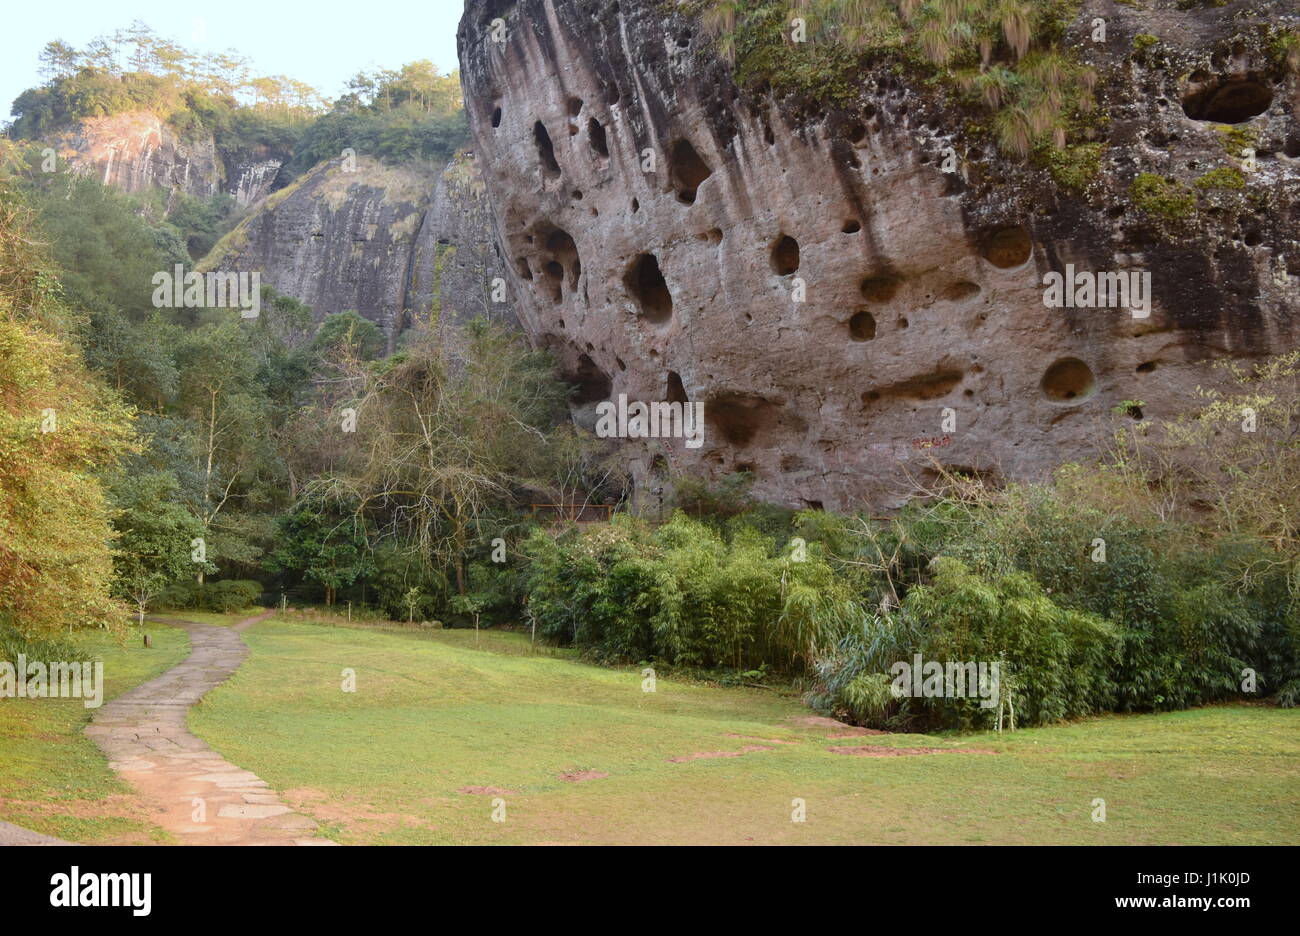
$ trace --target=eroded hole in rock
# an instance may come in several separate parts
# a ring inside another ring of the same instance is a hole
[[[680,376],[676,371],[669,371],[667,377],[667,383],[666,398],[669,403],[676,403],[687,404],[689,400]]]
[[[712,245],[717,245],[721,243],[723,239],[723,231],[719,228],[715,227],[710,229],[707,233],[707,240]]]
[[[1044,374],[1041,383],[1041,389],[1047,398],[1055,402],[1065,403],[1080,402],[1091,396],[1096,390],[1095,378],[1090,368],[1082,361],[1076,358],[1064,358],[1052,364]]]
[[[496,106],[491,113],[491,125],[494,129],[500,127],[502,116],[502,109],[500,106]]]
[[[616,356],[615,361],[620,371],[626,371],[626,365],[624,361],[620,358]]]
[[[1028,229],[1022,225],[999,230],[987,238],[982,245],[981,252],[985,259],[995,266],[1004,269],[1016,268],[1028,261],[1032,253],[1032,241]]]
[[[975,283],[967,281],[960,281],[949,285],[943,290],[942,298],[948,301],[963,301],[977,296],[981,291],[980,287]]]
[[[799,269],[800,261],[800,250],[798,242],[792,237],[783,235],[776,240],[771,249],[771,259],[772,269],[779,275],[783,276],[793,274]]]
[[[860,290],[863,297],[869,301],[882,303],[887,302],[893,298],[901,285],[901,281],[893,277],[867,277],[860,285]]]
[[[666,324],[672,317],[672,297],[655,255],[646,253],[639,256],[635,259],[624,278],[625,287],[638,306],[641,317],[652,324]]]
[[[567,102],[567,110],[569,115],[575,117],[580,114],[584,105],[582,99],[575,97],[570,97]]]
[[[909,328],[910,324],[909,320],[905,317],[901,317],[897,319],[897,326],[900,330],[904,330]]]
[[[767,145],[772,147],[775,143],[775,135],[770,125],[764,124],[764,138]]]
[[[698,186],[711,176],[712,171],[688,140],[680,139],[674,143],[670,151],[670,179],[680,201],[686,204],[693,204],[696,199]]]
[[[534,127],[533,133],[543,171],[550,176],[560,176],[561,170],[556,158],[552,141],[542,121],[536,121]]]
[[[612,390],[612,379],[598,368],[590,356],[584,353],[579,358],[577,371],[568,379],[575,387],[572,398],[573,403],[581,405],[603,401],[608,399]]]
[[[860,309],[849,319],[849,332],[852,340],[861,342],[873,339],[876,335],[876,321],[873,315],[866,309]]]
[[[576,244],[571,236],[562,229],[547,226],[538,230],[539,235],[546,237],[543,243],[550,255],[546,270],[551,276],[551,263],[556,264],[560,269],[558,276],[562,279],[567,271],[569,287],[576,287],[581,271],[581,262]]]
[[[1183,108],[1186,115],[1192,119],[1227,124],[1242,123],[1265,112],[1273,101],[1273,90],[1266,84],[1257,80],[1239,77],[1220,80],[1194,89],[1184,97]]]
[[[1123,405],[1123,413],[1136,421],[1140,421],[1145,417],[1141,408],[1135,401],[1126,401]]]
[[[862,142],[867,137],[867,129],[864,124],[855,122],[846,127],[844,133],[846,139],[851,143],[856,145]]]
[[[609,152],[606,132],[602,125],[594,117],[589,120],[588,127],[589,144],[593,152],[600,158],[609,158]]]
[[[854,219],[847,220],[842,227],[842,233],[847,234],[854,234],[861,231],[861,226],[860,222]]]
[[[775,426],[779,419],[779,406],[763,398],[741,394],[722,394],[710,401],[705,408],[708,422],[729,444],[738,447],[747,447],[765,430]]]
[[[634,214],[638,212],[640,208],[640,204],[638,199],[634,198],[631,201],[631,210]]]
[[[1136,372],[1141,373],[1148,373],[1154,371],[1157,366],[1157,362],[1153,361],[1148,361],[1139,364],[1136,368]]]
[[[549,290],[553,302],[560,303],[563,297],[563,288],[564,270],[560,263],[553,260],[545,263],[542,268],[546,286]]]
[[[522,279],[530,281],[534,278],[526,257],[520,257],[515,260],[518,274]]]
[[[909,399],[926,401],[940,398],[946,396],[960,384],[963,378],[961,371],[945,369],[911,378],[892,385],[886,390],[890,395]]]

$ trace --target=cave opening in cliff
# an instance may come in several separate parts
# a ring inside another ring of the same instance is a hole
[[[491,116],[491,126],[495,129],[500,127],[502,116],[502,109],[499,105],[493,108]]]
[[[633,262],[624,278],[625,287],[638,306],[641,317],[652,324],[665,324],[671,319],[673,304],[671,294],[656,257],[652,254],[646,253],[638,256]]]
[[[577,371],[567,379],[575,388],[571,399],[574,404],[583,405],[608,400],[612,391],[612,379],[601,370],[589,355],[584,353],[579,357]]]
[[[1206,85],[1197,86],[1184,97],[1183,104],[1184,113],[1191,119],[1226,124],[1235,124],[1247,121],[1265,112],[1272,104],[1273,92],[1266,84],[1258,80],[1240,77],[1212,82]]]
[[[1027,228],[1022,225],[1002,229],[995,232],[982,243],[981,252],[985,259],[994,266],[1003,269],[1011,269],[1019,267],[1028,261],[1032,253],[1032,240]]]
[[[576,287],[581,271],[581,261],[575,241],[565,230],[551,226],[547,226],[539,230],[539,234],[545,235],[544,245],[550,256],[552,262],[558,265],[561,279],[567,272],[568,284],[571,288]]]
[[[722,394],[708,402],[705,408],[708,421],[727,443],[738,448],[748,447],[765,429],[771,428],[777,422],[779,406],[763,398],[741,394]]]
[[[712,171],[690,142],[685,139],[680,139],[673,144],[670,153],[670,179],[680,201],[685,204],[693,204],[696,199],[698,187],[712,175]]]
[[[609,156],[609,152],[606,131],[596,118],[589,118],[588,129],[589,144],[592,150],[598,157],[606,160]]]
[[[1080,402],[1092,396],[1096,388],[1095,376],[1087,364],[1076,358],[1064,358],[1052,364],[1044,374],[1041,383],[1041,388],[1046,397],[1053,402],[1068,403]]]
[[[563,282],[564,274],[563,267],[557,262],[552,260],[543,264],[542,271],[553,302],[560,303],[563,298]]]
[[[792,236],[782,235],[773,244],[771,250],[771,258],[772,270],[782,276],[794,274],[800,267],[800,248],[798,242]]]
[[[561,174],[561,169],[556,159],[553,144],[548,132],[541,121],[537,121],[534,126],[534,138],[543,170],[548,176],[557,176]]]
[[[852,340],[861,342],[873,339],[876,335],[876,321],[873,315],[866,309],[860,309],[849,319],[849,332]]]
[[[667,383],[666,396],[667,402],[685,404],[689,402],[688,396],[684,387],[683,381],[678,373],[674,371],[669,371],[667,377]]]

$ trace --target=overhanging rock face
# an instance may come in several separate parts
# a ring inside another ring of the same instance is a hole
[[[706,444],[690,450],[679,439],[627,443],[642,492],[670,469],[713,475],[749,469],[759,496],[794,506],[892,508],[939,465],[1025,479],[1071,458],[1086,457],[1108,433],[1117,403],[1141,399],[1146,415],[1170,415],[1196,401],[1195,388],[1217,379],[1208,359],[1258,357],[1293,347],[1300,296],[1300,151],[1293,111],[1300,102],[1296,78],[1233,37],[1245,17],[1276,18],[1280,4],[1256,3],[1229,19],[1218,13],[1146,12],[1087,2],[1069,34],[1083,48],[1094,14],[1109,16],[1109,39],[1084,50],[1104,76],[1100,104],[1110,112],[1098,176],[1082,192],[1065,193],[1031,163],[1001,156],[988,141],[961,135],[970,117],[892,73],[863,73],[861,100],[850,111],[811,112],[740,92],[692,21],[651,0],[469,0],[458,34],[466,104],[500,243],[526,332],[554,351],[579,387],[574,417],[590,426],[603,399],[703,401]],[[1150,309],[1045,306],[1045,273],[1098,272],[1141,290],[1150,273]],[[1244,193],[1219,194],[1194,184],[1209,169],[1240,164],[1210,120],[1240,117],[1262,105],[1253,117],[1259,157]],[[1198,196],[1197,214],[1174,225],[1144,211],[1129,194],[1139,171],[1166,175]],[[1133,37],[1150,32],[1170,36],[1165,65],[1137,60]],[[943,171],[947,148],[957,154],[957,172]]]

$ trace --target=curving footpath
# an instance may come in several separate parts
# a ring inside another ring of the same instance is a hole
[[[165,673],[108,702],[98,710],[85,731],[109,757],[110,766],[129,783],[156,812],[152,819],[177,837],[181,844],[234,845],[332,845],[336,843],[315,836],[316,821],[292,811],[257,775],[230,763],[187,730],[187,710],[232,674],[250,652],[238,633],[275,612],[269,612],[226,627],[173,619],[159,619],[188,631],[192,649],[187,659]]]

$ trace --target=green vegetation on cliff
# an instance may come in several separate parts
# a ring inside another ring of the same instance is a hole
[[[735,63],[737,80],[751,87],[769,87],[780,94],[797,94],[834,106],[849,106],[858,96],[862,68],[881,65],[940,84],[963,105],[991,112],[995,135],[1004,150],[1024,157],[1040,143],[1061,146],[1091,108],[1095,74],[1061,46],[1063,31],[1079,7],[1077,0],[969,0],[963,3],[924,2],[920,0],[703,0],[697,7],[706,30],[717,37],[720,54]]]

